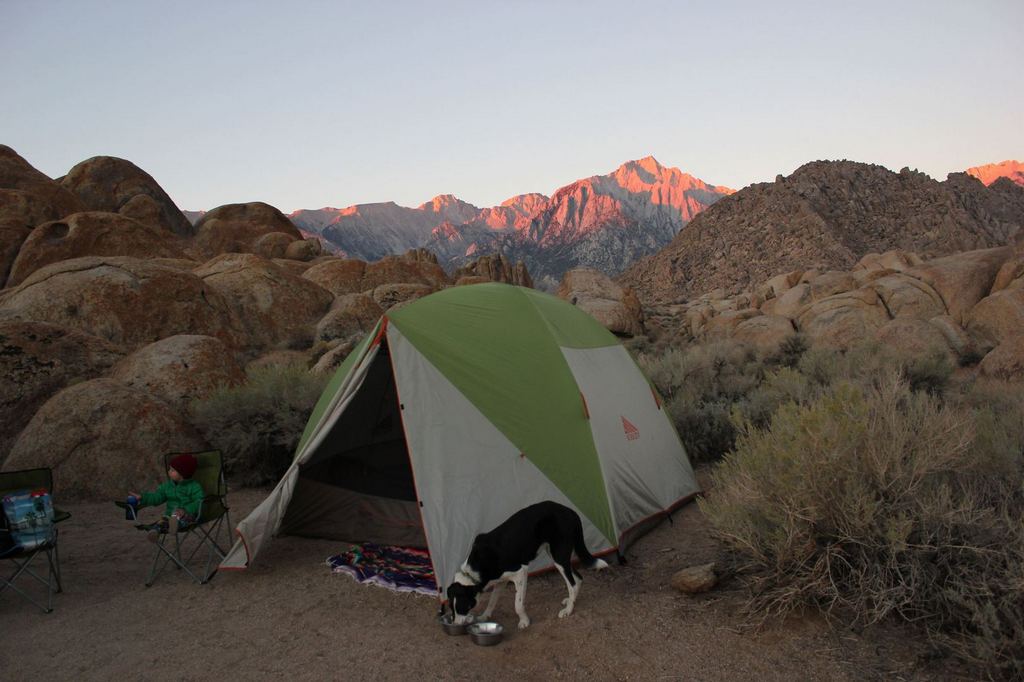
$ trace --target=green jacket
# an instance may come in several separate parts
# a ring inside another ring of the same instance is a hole
[[[198,517],[201,503],[204,497],[204,493],[200,484],[196,481],[190,479],[176,483],[169,480],[160,485],[156,491],[142,493],[140,502],[142,506],[153,506],[166,502],[166,515],[170,515],[177,509],[181,508],[194,517]]]

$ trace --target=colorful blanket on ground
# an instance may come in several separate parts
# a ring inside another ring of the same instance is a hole
[[[328,558],[327,563],[335,573],[347,573],[359,582],[379,585],[400,592],[415,592],[432,596],[437,596],[437,588],[431,560],[428,552],[424,550],[387,545],[381,545],[367,542],[350,546],[345,552]]]

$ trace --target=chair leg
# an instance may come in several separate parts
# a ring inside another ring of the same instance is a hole
[[[49,553],[55,548],[51,547],[44,550],[39,550],[30,554],[22,561],[11,558],[18,568],[10,578],[6,580],[0,588],[0,593],[9,588],[42,610],[46,613],[52,612],[52,598],[55,586],[52,559]],[[26,591],[13,583],[23,574],[26,574],[46,587],[47,594],[46,605],[43,604]],[[49,571],[45,580],[31,569],[30,563],[39,552],[46,552]]]

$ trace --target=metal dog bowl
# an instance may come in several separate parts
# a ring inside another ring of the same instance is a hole
[[[483,646],[490,646],[499,643],[503,637],[503,628],[498,622],[479,622],[471,624],[466,630],[474,643]]]
[[[465,623],[457,624],[453,622],[450,616],[446,614],[438,618],[438,621],[446,634],[451,635],[462,635],[466,634],[469,623]]]

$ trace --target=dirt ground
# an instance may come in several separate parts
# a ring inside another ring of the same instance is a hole
[[[556,573],[530,578],[526,606],[534,625],[518,632],[511,590],[501,596],[495,616],[506,628],[506,639],[495,647],[477,647],[466,637],[447,636],[437,624],[434,598],[360,585],[347,576],[331,573],[324,559],[344,549],[344,543],[293,537],[277,538],[249,571],[219,574],[205,587],[191,583],[179,572],[166,572],[151,589],[143,586],[153,549],[111,503],[75,502],[64,505],[74,516],[61,525],[60,543],[65,591],[55,597],[55,612],[44,614],[8,591],[0,595],[0,667],[4,679],[260,679],[286,676],[299,679],[577,680],[906,680],[965,679],[949,661],[923,661],[924,645],[892,625],[856,633],[831,629],[821,618],[796,618],[755,631],[742,626],[743,585],[737,580],[697,598],[676,593],[668,584],[674,571],[715,559],[718,549],[696,504],[686,506],[630,549],[627,563],[599,572],[588,571],[575,614],[564,620],[556,618],[566,588]],[[232,515],[240,520],[267,492],[252,489],[231,492]]]

